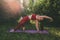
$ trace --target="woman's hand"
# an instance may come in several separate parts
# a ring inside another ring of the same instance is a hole
[[[53,18],[49,18],[50,20],[51,23],[53,20]]]

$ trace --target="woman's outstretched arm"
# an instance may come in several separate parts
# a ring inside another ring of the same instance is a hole
[[[50,22],[54,21],[53,20],[53,18],[48,16],[43,16],[44,18],[49,19],[50,19]]]

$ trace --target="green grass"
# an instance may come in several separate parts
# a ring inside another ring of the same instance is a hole
[[[14,26],[15,25],[9,24],[3,24],[5,25],[0,25],[0,40],[60,40],[60,29],[56,27],[57,28],[53,27],[45,27],[45,29],[48,29],[49,33],[50,34],[33,34],[21,33],[10,33],[6,31],[8,30]]]

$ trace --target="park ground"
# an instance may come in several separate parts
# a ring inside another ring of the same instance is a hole
[[[1,23],[0,28],[0,40],[60,40],[60,28],[58,27],[52,27],[54,26],[50,27],[43,27],[48,30],[49,34],[40,34],[36,33],[38,34],[34,34],[22,33],[11,33],[7,32],[8,30],[14,26],[14,24],[11,24],[7,23],[9,24],[7,24],[2,25]]]

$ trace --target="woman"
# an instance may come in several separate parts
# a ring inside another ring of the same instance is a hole
[[[35,24],[37,31],[39,31],[39,27],[38,23],[39,25],[38,21],[43,21],[45,19],[49,19],[52,23],[53,19],[51,17],[47,16],[42,16],[34,14],[26,16],[19,18],[21,19],[17,22],[19,22],[17,26],[15,27],[16,28],[11,31],[15,31],[21,27],[22,27],[24,32],[25,29],[24,24],[30,20],[35,20]],[[43,30],[43,27],[42,28]]]

